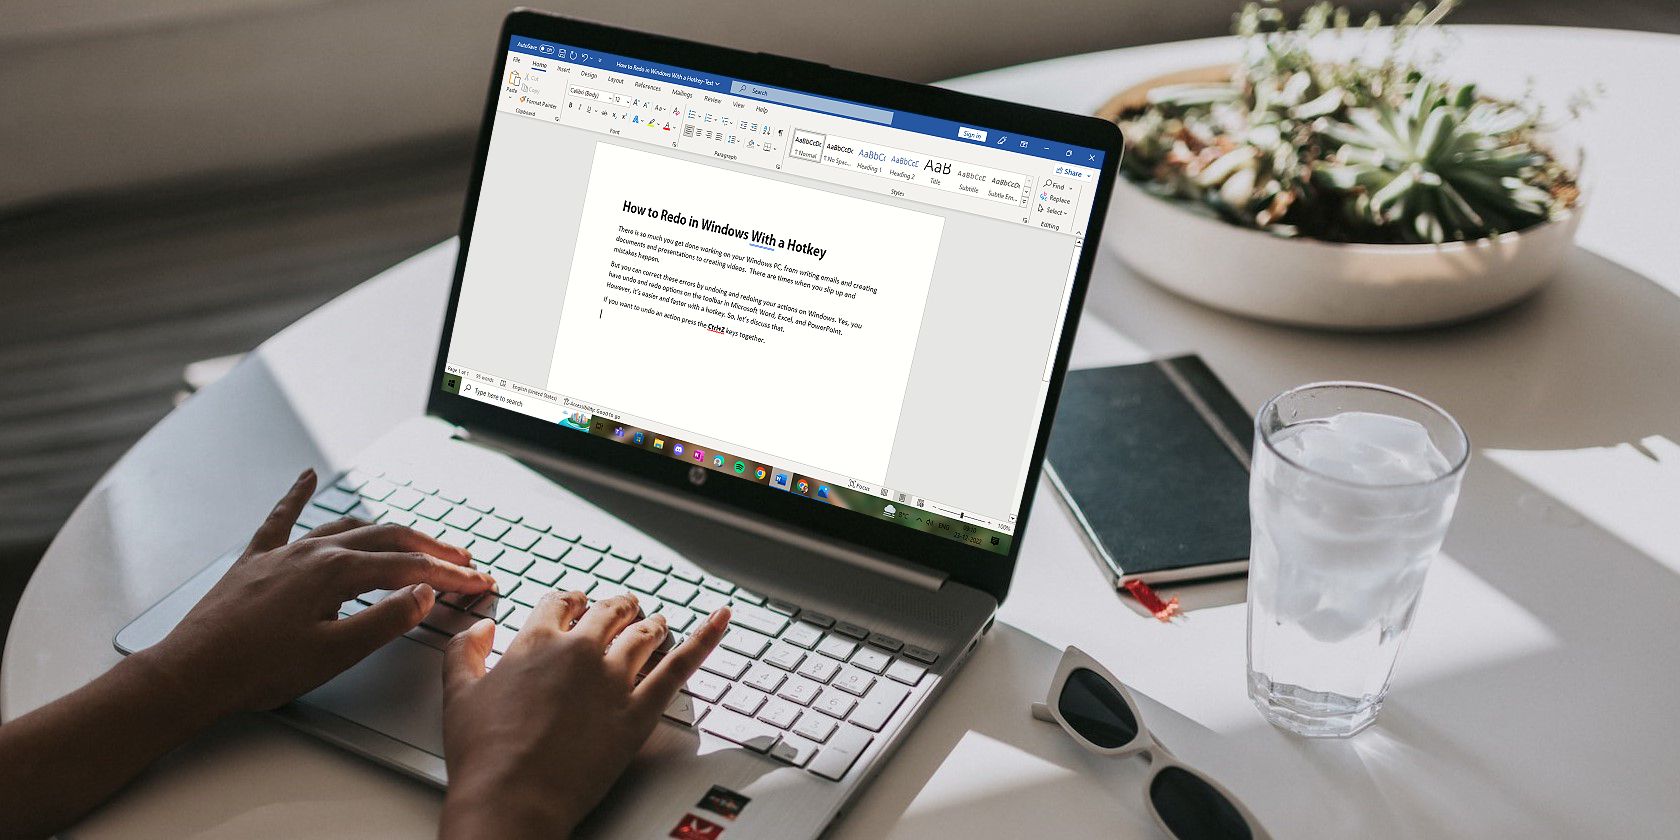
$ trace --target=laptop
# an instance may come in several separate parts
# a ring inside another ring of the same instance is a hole
[[[475,602],[446,597],[419,627],[276,714],[312,734],[439,787],[447,784],[440,725],[442,645],[481,615],[498,620],[493,664],[542,594],[557,587],[601,598],[632,591],[680,637],[717,606],[733,607],[729,635],[675,701],[620,783],[582,829],[585,836],[777,838],[816,837],[862,788],[932,704],[985,632],[1010,586],[1122,145],[1118,129],[1105,121],[516,9],[500,32],[459,240],[459,255],[424,415],[398,425],[323,484],[293,535],[346,514],[412,526],[469,549],[498,591]],[[127,654],[159,641],[233,562],[231,551],[120,631],[115,646]],[[345,602],[349,616],[384,593]]]

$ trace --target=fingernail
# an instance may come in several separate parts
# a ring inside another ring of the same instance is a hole
[[[429,610],[435,602],[436,595],[434,589],[426,583],[419,583],[414,586],[412,592],[413,596],[423,610]]]
[[[307,468],[300,474],[296,480],[296,483],[302,483],[314,474],[313,468]]]

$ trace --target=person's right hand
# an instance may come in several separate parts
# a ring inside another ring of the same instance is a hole
[[[636,678],[669,632],[662,614],[640,620],[635,596],[608,597],[589,608],[581,592],[551,592],[545,595],[494,669],[486,673],[485,662],[493,639],[493,626],[487,619],[455,637],[448,649],[444,675],[444,742],[449,784],[440,835],[444,838],[565,838],[602,799],[652,731],[664,709],[722,638],[730,621],[727,607],[712,613],[687,640],[673,649],[638,682]]]

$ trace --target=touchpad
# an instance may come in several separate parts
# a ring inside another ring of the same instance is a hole
[[[301,702],[362,725],[439,757],[443,755],[441,719],[443,652],[405,638],[399,638],[374,653],[355,666],[302,698]]]

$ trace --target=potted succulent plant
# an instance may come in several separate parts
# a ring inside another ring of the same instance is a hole
[[[1245,6],[1235,20],[1245,53],[1238,64],[1195,69],[1150,80],[1120,93],[1099,113],[1119,124],[1128,144],[1112,206],[1108,240],[1130,266],[1162,286],[1220,309],[1273,321],[1349,329],[1389,329],[1461,320],[1503,307],[1539,288],[1565,260],[1583,209],[1579,157],[1571,165],[1561,132],[1544,124],[1538,105],[1489,96],[1470,83],[1447,80],[1430,63],[1411,59],[1413,41],[1451,10],[1454,0],[1416,6],[1384,31],[1375,16],[1352,28],[1347,10],[1319,2],[1292,23],[1270,0]]]

